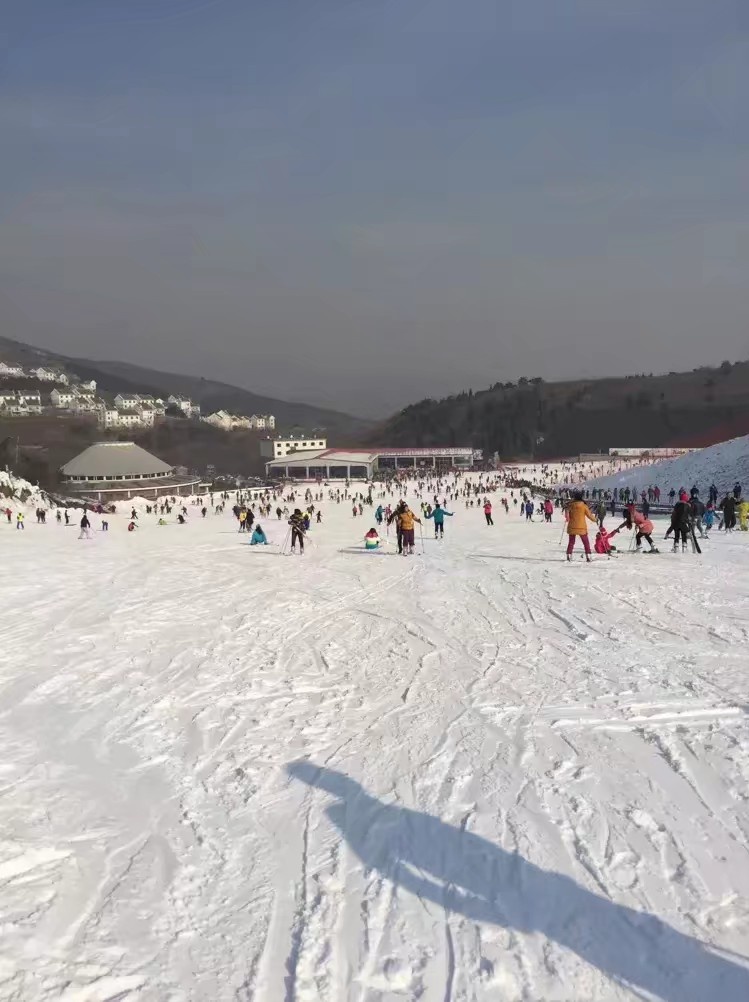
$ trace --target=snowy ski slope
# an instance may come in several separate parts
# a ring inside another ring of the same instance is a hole
[[[700,488],[703,495],[707,495],[707,489],[713,481],[722,494],[732,489],[737,480],[743,485],[745,494],[749,491],[749,436],[743,436],[675,459],[662,462],[587,481],[587,486],[608,489],[616,487],[634,487],[638,492],[651,485],[660,487],[662,491],[668,492],[672,487],[678,491],[683,485],[688,491],[694,483]]]
[[[307,555],[287,558],[246,545],[229,513],[158,528],[152,519],[129,535],[124,514],[110,517],[111,531],[79,542],[77,528],[29,523],[24,534],[0,523],[4,573],[0,687],[0,997],[25,1002],[193,1002],[411,1002],[575,1002],[658,999],[674,1002],[745,1002],[749,997],[749,688],[749,534],[710,538],[704,553],[563,563],[559,525],[529,524],[495,506],[495,528],[457,502],[443,542],[425,538],[423,555],[405,559],[355,549],[371,520],[352,520],[349,506],[327,503]],[[285,527],[270,519],[270,538],[282,540]]]

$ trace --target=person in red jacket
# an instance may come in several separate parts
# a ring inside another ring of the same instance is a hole
[[[492,510],[492,506],[490,501],[487,498],[484,504],[483,509],[486,519],[487,525],[493,526]]]

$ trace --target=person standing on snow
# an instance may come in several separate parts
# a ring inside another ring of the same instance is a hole
[[[421,520],[416,517],[410,509],[406,506],[399,516],[399,522],[401,531],[403,550],[403,555],[413,555],[415,543],[415,523],[421,524]]]
[[[492,515],[492,507],[491,503],[487,497],[484,503],[483,509],[486,520],[487,526],[494,526]],[[515,499],[515,503],[517,503],[517,499]]]
[[[299,541],[300,554],[304,554],[304,515],[299,509],[295,509],[288,522],[291,528],[291,552],[295,553],[296,542]]]
[[[547,498],[544,503],[543,508],[546,523],[551,523],[554,510],[554,506],[550,498]]]
[[[674,533],[674,540],[673,551],[677,553],[680,540],[682,544],[682,551],[685,552],[687,548],[688,537],[692,528],[690,503],[686,500],[679,500],[674,506],[671,517],[671,529]]]
[[[388,525],[395,521],[396,529],[396,534],[398,550],[399,555],[403,553],[403,544],[402,531],[400,521],[400,516],[407,506],[405,501],[400,501],[395,510],[390,513],[387,520]]]
[[[586,555],[586,561],[591,562],[591,549],[586,520],[596,523],[596,518],[583,500],[582,491],[578,490],[573,493],[573,499],[567,510],[567,524],[568,542],[566,554],[567,561],[571,561],[573,551],[577,537],[581,538]]]
[[[724,528],[726,532],[733,531],[736,525],[736,496],[728,493],[721,503],[720,508],[723,513],[724,519]]]
[[[446,516],[453,517],[453,513],[451,513],[439,504],[429,514],[425,516],[429,519],[433,519],[435,530],[435,538],[444,538],[444,517]]]
[[[88,518],[86,510],[84,509],[83,515],[80,521],[80,530],[79,539],[90,538],[90,522]]]
[[[525,502],[524,509],[525,511],[526,521],[533,521],[534,506],[532,501],[530,498]]]

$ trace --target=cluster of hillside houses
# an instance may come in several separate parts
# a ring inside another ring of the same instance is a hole
[[[227,431],[244,430],[274,430],[276,425],[276,418],[272,415],[263,415],[241,416],[234,415],[224,410],[220,410],[203,418],[204,422]]]
[[[186,418],[201,419],[201,407],[185,396],[171,395],[165,399],[147,394],[120,392],[109,402],[98,395],[96,380],[83,381],[63,371],[44,367],[25,370],[22,366],[0,361],[0,416],[13,417],[60,413],[95,416],[103,429],[151,428],[157,419],[165,417],[168,410],[180,412]],[[246,429],[266,430],[275,428],[275,417],[271,415],[236,416],[221,410],[202,419],[209,424],[227,431]],[[55,385],[50,392],[13,383],[21,380]]]
[[[200,407],[187,398],[171,394],[166,400],[146,394],[118,393],[112,403],[104,399],[97,393],[96,380],[80,380],[74,375],[44,367],[26,370],[19,365],[0,362],[0,416],[15,417],[60,413],[95,416],[102,428],[145,428],[153,426],[156,419],[165,416],[168,408],[176,408],[187,418],[200,418]],[[49,393],[36,387],[13,383],[22,380],[54,385]]]

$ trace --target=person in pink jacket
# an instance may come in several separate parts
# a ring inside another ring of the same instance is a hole
[[[634,528],[636,532],[636,549],[640,552],[643,538],[648,541],[651,552],[658,552],[652,540],[652,534],[654,530],[654,525],[651,520],[635,509],[634,505],[630,504],[627,510],[627,514],[625,520],[619,528],[626,527],[630,529]]]

